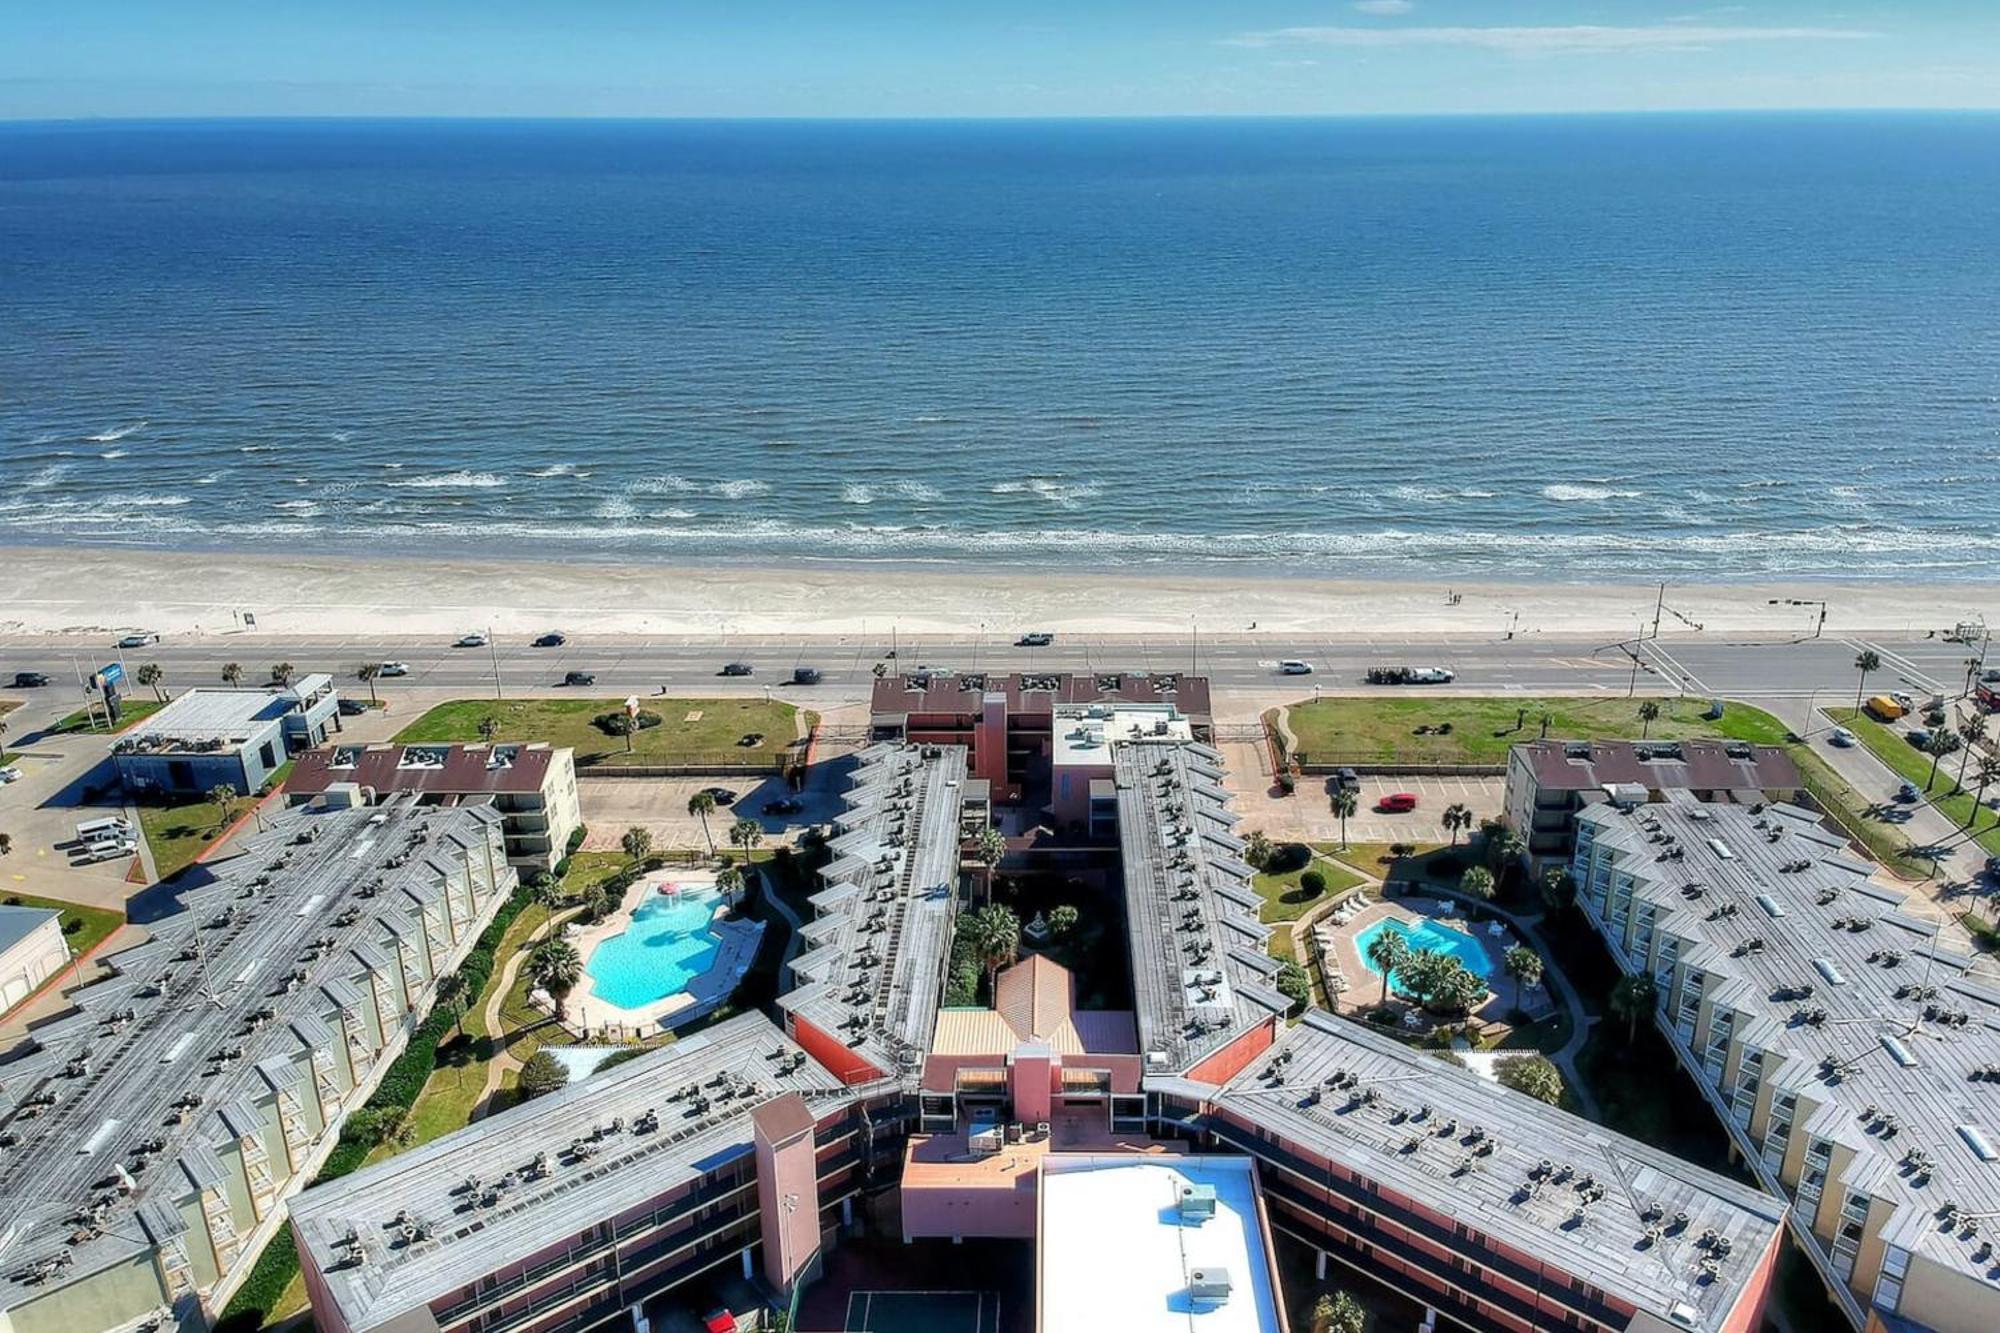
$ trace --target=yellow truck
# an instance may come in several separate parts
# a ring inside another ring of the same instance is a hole
[[[1904,716],[1908,710],[1895,699],[1887,695],[1877,695],[1869,698],[1865,706],[1867,712],[1880,721],[1887,723],[1892,722]]]

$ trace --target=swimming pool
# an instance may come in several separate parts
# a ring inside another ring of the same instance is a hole
[[[635,1010],[684,991],[691,980],[705,972],[714,960],[721,942],[712,922],[722,897],[711,887],[693,886],[672,895],[650,893],[633,912],[625,931],[602,941],[593,950],[585,968],[595,997],[614,1007]]]
[[[1495,970],[1493,959],[1487,950],[1478,940],[1463,932],[1429,919],[1420,919],[1415,925],[1393,917],[1386,917],[1357,932],[1354,943],[1361,960],[1370,972],[1378,976],[1380,972],[1367,952],[1373,941],[1386,931],[1401,935],[1412,952],[1422,950],[1450,955],[1458,960],[1470,971],[1490,984]],[[1400,994],[1407,994],[1399,977],[1391,979],[1391,987]]]

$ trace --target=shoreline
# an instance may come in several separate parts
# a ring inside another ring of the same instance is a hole
[[[1381,635],[1630,637],[1653,622],[1659,585],[1649,582],[1576,584],[1325,579],[1307,575],[1238,577],[1106,570],[849,568],[528,561],[174,552],[115,547],[0,548],[0,635],[97,634],[141,628],[163,633],[239,632],[238,612],[255,613],[258,633],[321,636],[540,632],[554,627],[581,634],[818,635],[957,633],[1011,636],[1027,629],[1116,635],[1368,637]],[[1926,634],[2000,606],[2000,582],[1951,582],[1922,587],[1855,581],[1669,583],[1661,633],[1810,636],[1819,608],[1770,604],[1772,598],[1828,603],[1827,634]]]

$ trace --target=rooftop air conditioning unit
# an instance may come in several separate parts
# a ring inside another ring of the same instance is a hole
[[[1219,1305],[1227,1302],[1233,1286],[1226,1268],[1211,1266],[1189,1270],[1189,1295],[1192,1302],[1198,1305]]]
[[[1217,1203],[1215,1187],[1207,1184],[1185,1183],[1180,1188],[1178,1202],[1179,1215],[1182,1219],[1198,1221],[1207,1219],[1215,1214]]]

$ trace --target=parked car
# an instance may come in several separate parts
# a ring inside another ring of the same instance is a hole
[[[595,684],[596,678],[594,673],[586,671],[570,671],[565,674],[562,683],[566,686],[590,686]]]
[[[815,685],[821,682],[822,674],[819,668],[805,666],[795,667],[792,677],[793,683],[801,685]]]
[[[1900,784],[1895,798],[1898,803],[1911,804],[1916,803],[1922,799],[1922,793],[1913,782],[1905,781]]]
[[[1920,749],[1927,747],[1931,742],[1933,733],[1929,730],[1924,728],[1913,728],[1905,733],[1905,739],[1911,746]]]
[[[1314,669],[1311,663],[1296,659],[1287,659],[1279,663],[1279,672],[1284,675],[1301,675],[1312,674]]]
[[[1359,790],[1360,786],[1359,775],[1353,767],[1340,767],[1335,774],[1335,790]]]
[[[1889,691],[1889,695],[1906,713],[1916,710],[1916,702],[1913,696],[1906,692],[1900,691]]]
[[[1052,645],[1054,637],[1052,633],[1042,632],[1030,632],[1022,635],[1016,641],[1016,647],[1044,647]]]
[[[724,665],[719,674],[726,677],[746,677],[753,674],[753,668],[750,664],[739,661],[733,661]]]
[[[33,671],[18,672],[14,675],[12,684],[16,688],[35,688],[47,686],[50,682],[49,676],[44,673]]]
[[[378,666],[377,675],[384,677],[400,677],[409,675],[409,669],[406,664],[399,661],[385,661]]]
[[[1376,804],[1376,811],[1384,813],[1404,813],[1414,811],[1418,804],[1418,797],[1415,793],[1402,792],[1384,795]]]
[[[338,712],[345,716],[358,716],[368,711],[368,701],[348,696],[341,696],[338,701]]]
[[[1440,667],[1416,667],[1395,667],[1371,668],[1365,673],[1366,684],[1377,685],[1433,684],[1451,683],[1455,678],[1455,671]]]
[[[1848,748],[1854,746],[1857,742],[1857,737],[1852,731],[1844,727],[1835,727],[1829,735],[1829,744],[1841,748]]]
[[[134,632],[121,637],[117,642],[117,646],[121,648],[136,648],[146,646],[160,641],[160,634],[153,632]]]
[[[542,648],[563,646],[566,642],[566,636],[559,632],[551,632],[540,635],[533,640],[532,646]]]
[[[91,844],[73,854],[71,864],[79,866],[135,855],[137,850],[137,842],[126,840]]]
[[[803,810],[803,803],[797,799],[788,797],[769,800],[764,802],[761,808],[763,814],[780,816],[794,814]]]
[[[20,780],[23,775],[18,767],[12,766],[0,767],[0,784],[8,784]]]
[[[461,648],[475,648],[488,646],[489,640],[486,634],[480,633],[469,633],[456,640],[453,646]]]
[[[715,802],[719,806],[726,806],[731,805],[738,799],[739,793],[733,789],[720,786],[711,786],[703,789]]]

